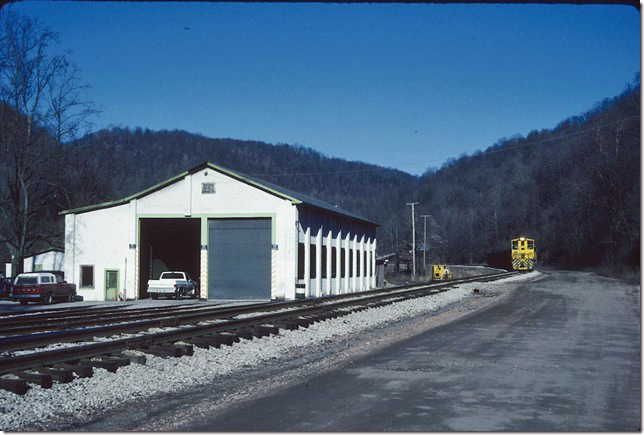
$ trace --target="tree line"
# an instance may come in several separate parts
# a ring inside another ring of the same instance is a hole
[[[69,61],[66,54],[51,54],[57,35],[33,19],[3,10],[0,14],[0,179],[0,261],[13,260],[18,269],[22,258],[50,247],[64,248],[64,222],[59,211],[128,196],[208,160],[234,170],[326,201],[380,224],[378,232],[379,255],[410,249],[412,228],[407,202],[419,201],[416,226],[417,252],[422,252],[426,227],[429,262],[484,264],[487,253],[508,248],[510,238],[523,235],[535,238],[540,262],[567,267],[639,267],[640,193],[640,88],[639,75],[617,97],[604,100],[584,114],[564,120],[554,128],[501,140],[485,150],[448,161],[439,169],[428,169],[420,178],[398,170],[326,156],[306,146],[211,138],[178,130],[151,131],[143,128],[114,128],[91,132],[91,119],[98,111],[86,98],[87,86],[81,82],[78,68]]]
[[[449,162],[438,171],[424,174],[419,181],[418,197],[422,204],[426,204],[436,223],[435,231],[443,241],[444,255],[452,262],[483,262],[487,253],[509,248],[509,239],[522,235],[534,238],[538,248],[539,262],[572,268],[601,267],[608,269],[639,268],[640,236],[640,85],[638,74],[621,94],[611,99],[606,99],[584,114],[567,119],[551,130],[533,131],[525,137],[504,138],[484,151]]]

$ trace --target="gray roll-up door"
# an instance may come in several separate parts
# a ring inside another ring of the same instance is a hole
[[[255,300],[271,300],[271,219],[209,219],[208,266],[208,299]]]

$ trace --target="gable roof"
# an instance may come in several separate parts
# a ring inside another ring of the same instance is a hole
[[[126,204],[135,199],[138,199],[160,190],[185,178],[186,176],[191,175],[204,169],[211,169],[221,173],[241,182],[290,202],[295,205],[302,205],[326,211],[368,224],[378,226],[378,224],[363,218],[351,212],[345,210],[321,200],[285,188],[223,167],[209,162],[205,162],[201,164],[146,189],[121,199],[73,209],[64,210],[60,212],[61,215],[72,214],[78,214],[121,205]]]

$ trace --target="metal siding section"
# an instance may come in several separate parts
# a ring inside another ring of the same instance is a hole
[[[210,219],[208,223],[209,228],[208,259],[208,299],[247,300],[271,300],[271,240],[272,230],[271,219]]]

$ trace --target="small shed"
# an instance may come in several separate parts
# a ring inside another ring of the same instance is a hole
[[[65,255],[63,249],[53,248],[54,249],[44,250],[24,259],[23,266],[23,272],[36,272],[42,270],[50,270],[62,271],[64,267],[64,259]]]
[[[53,270],[60,271],[64,270],[64,259],[65,255],[63,250],[58,248],[50,248],[52,249],[43,250],[23,259],[23,272],[35,272],[43,270]],[[4,272],[7,277],[11,277],[14,276],[11,263],[6,263]]]
[[[180,270],[189,273],[199,284],[201,298],[215,300],[287,300],[296,298],[296,289],[303,289],[306,298],[366,290],[375,287],[376,224],[334,205],[222,167],[208,161],[152,187],[119,200],[65,211],[65,272],[68,280],[77,284],[78,292],[86,300],[103,300],[116,292],[129,299],[147,298],[147,280],[157,278],[165,270]]]

